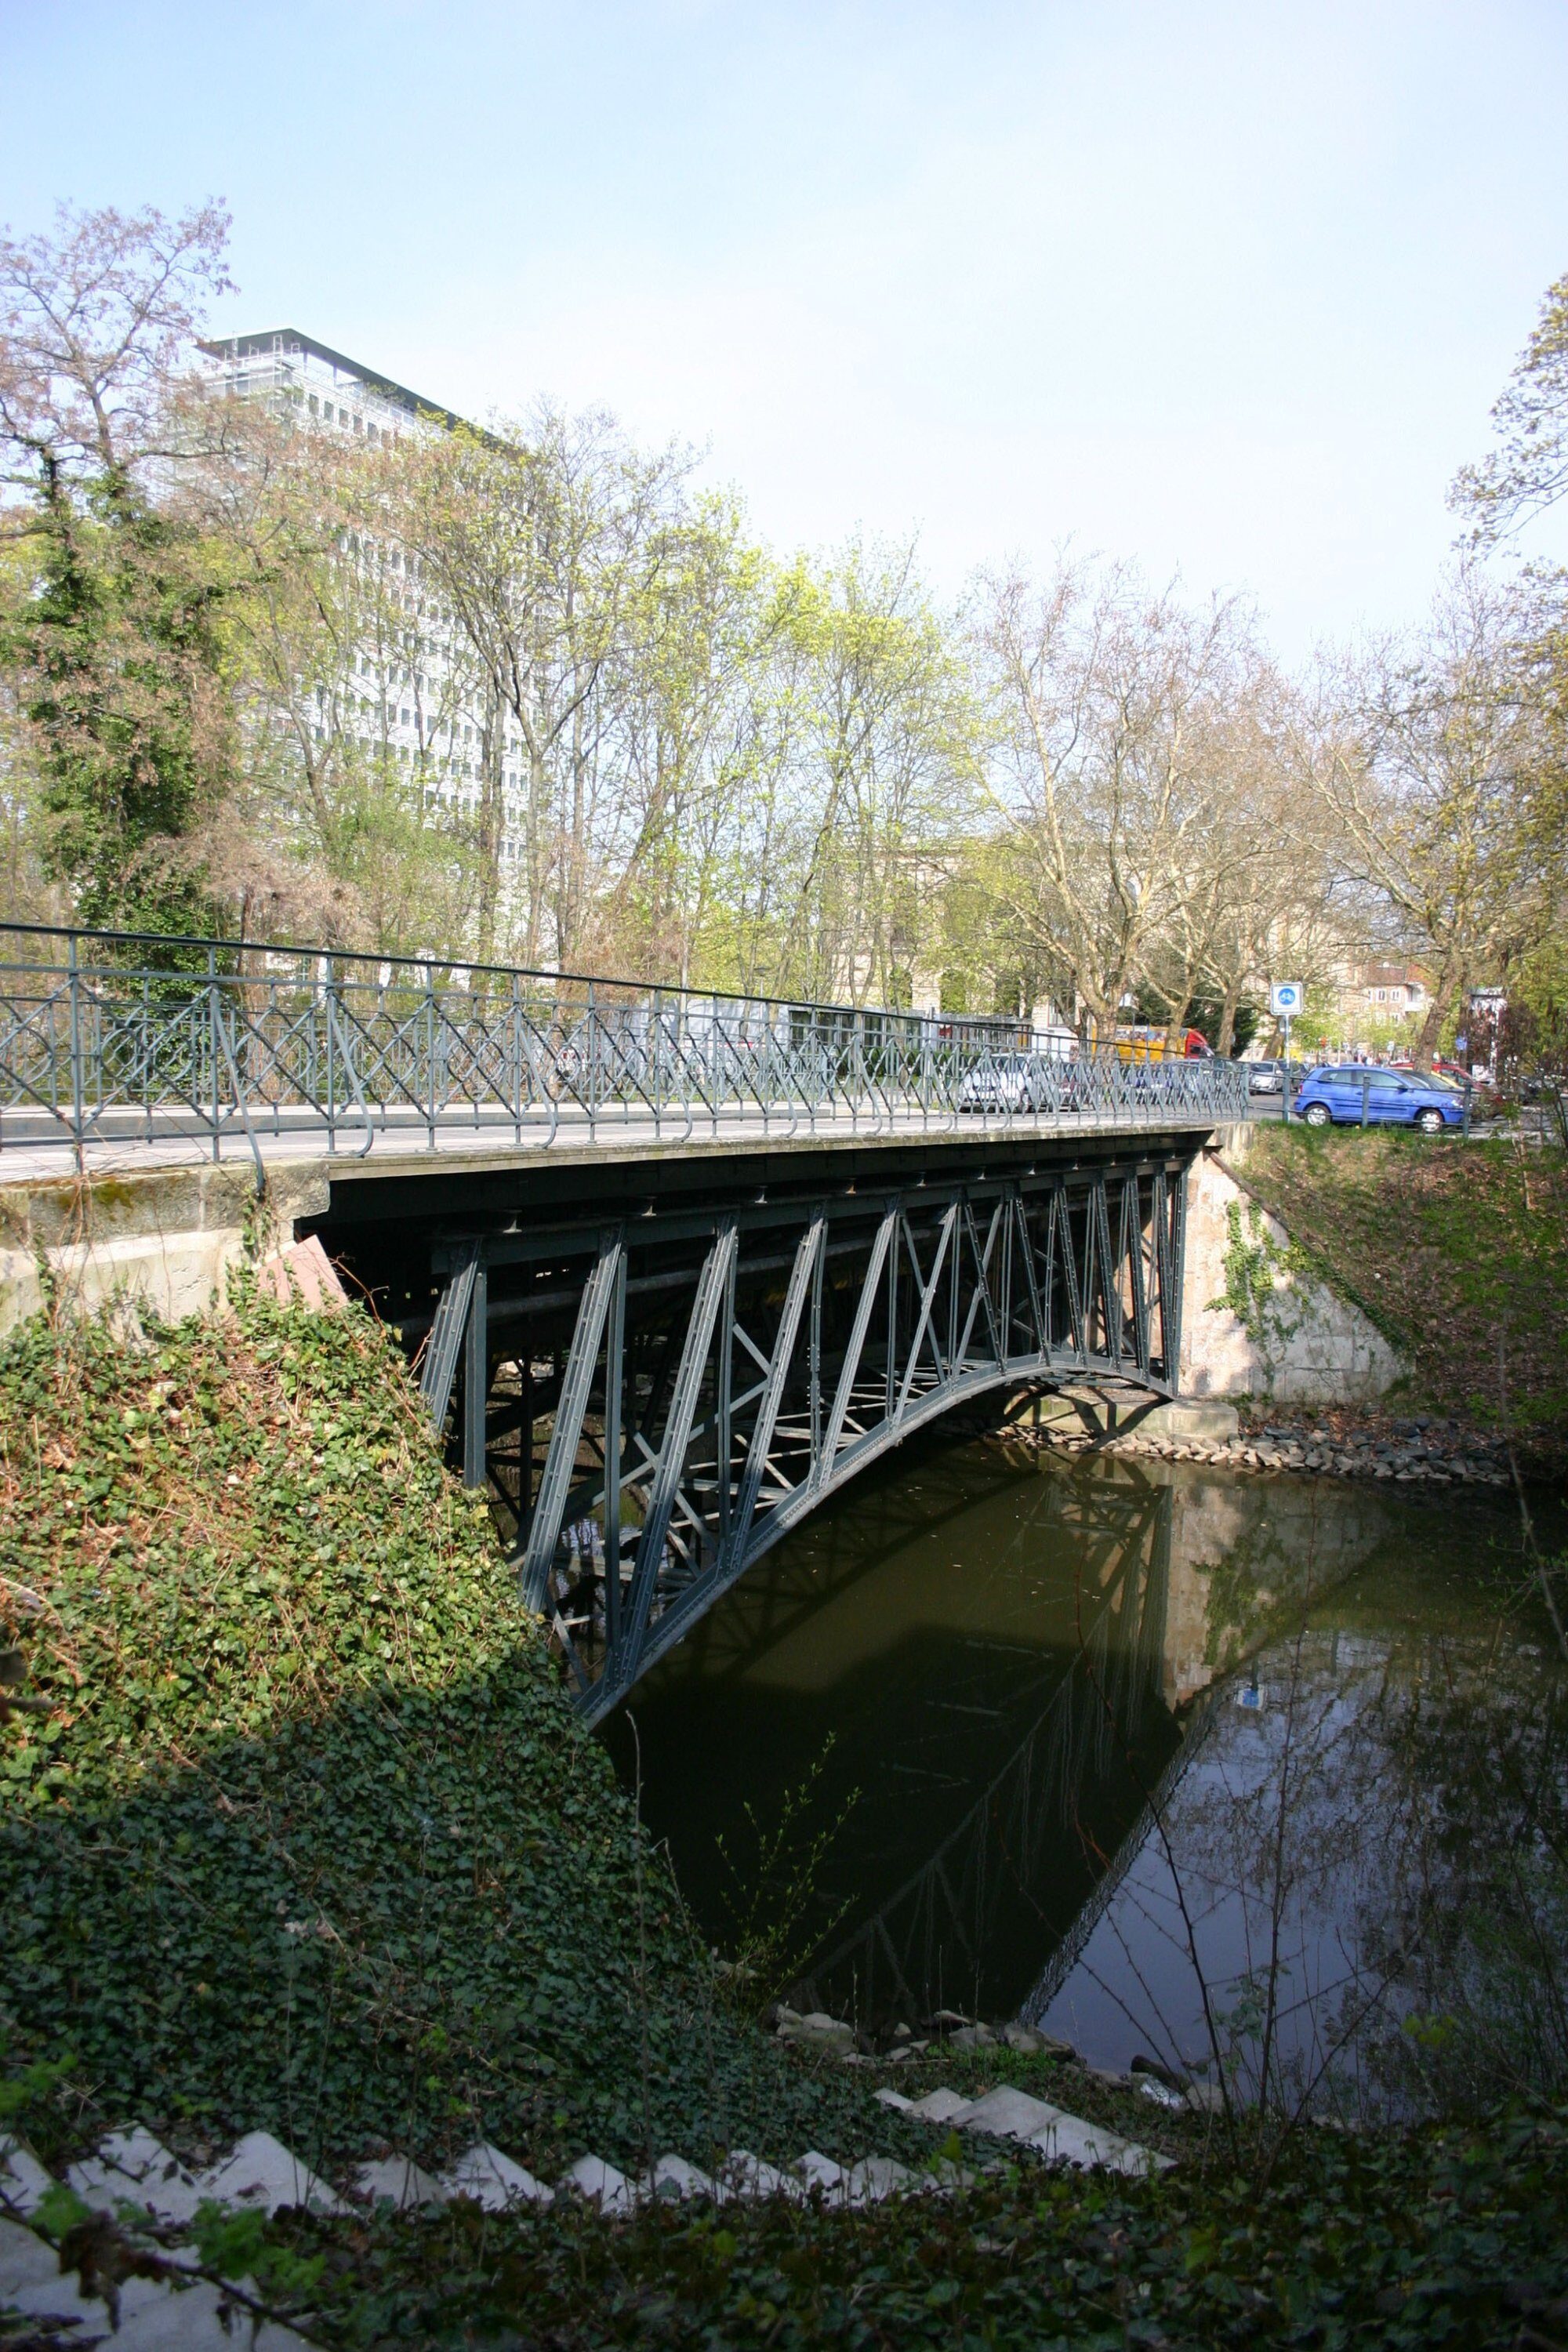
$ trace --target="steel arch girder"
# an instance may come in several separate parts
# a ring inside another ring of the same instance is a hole
[[[1026,1190],[1013,1179],[977,1221],[965,1187],[941,1193],[906,1187],[868,1203],[834,1255],[864,1248],[864,1265],[831,1301],[850,1326],[837,1370],[823,1364],[825,1269],[840,1203],[784,1211],[798,1232],[776,1329],[765,1347],[733,1319],[739,1244],[736,1218],[720,1218],[691,1282],[690,1309],[654,1340],[666,1359],[640,1409],[630,1382],[625,1312],[630,1237],[623,1226],[584,1234],[584,1279],[521,1566],[524,1601],[552,1618],[579,1683],[578,1705],[596,1721],[768,1549],[859,1471],[953,1406],[1011,1385],[1110,1377],[1172,1394],[1179,1345],[1184,1179],[1163,1167],[1121,1168]],[[461,1360],[468,1365],[463,1415],[471,1446],[482,1422],[471,1392],[477,1371],[488,1386],[484,1243],[458,1245],[426,1366],[427,1405],[440,1422]],[[596,1679],[582,1663],[596,1642],[592,1605],[581,1643],[568,1633],[552,1593],[569,1504],[604,1510],[605,1575],[593,1584],[603,1622]],[[629,1582],[620,1576],[620,1508],[625,1489],[645,1504]],[[732,1353],[739,1341],[757,1370],[737,1396]],[[584,1444],[602,1449],[585,1478],[577,1463]],[[914,1281],[891,1278],[906,1250]]]

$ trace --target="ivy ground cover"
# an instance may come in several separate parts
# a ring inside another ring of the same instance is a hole
[[[900,2127],[848,2081],[804,2078],[754,2027],[714,2002],[712,1969],[601,1749],[577,1728],[483,1513],[445,1472],[395,1349],[360,1310],[323,1316],[250,1299],[129,1348],[104,1324],[37,1318],[0,1349],[0,1650],[9,1654],[0,1746],[0,2021],[14,2063],[68,2060],[81,2132],[138,2117],[172,2142],[198,2147],[265,2126],[323,2166],[390,2144],[427,2159],[483,2135],[546,2175],[587,2149],[628,2163],[653,2143],[702,2161],[730,2144],[794,2157],[809,2146],[896,2146]]]

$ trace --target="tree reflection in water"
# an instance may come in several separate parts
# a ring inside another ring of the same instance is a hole
[[[874,2024],[952,2007],[992,2019],[1021,2012],[1112,2067],[1142,2053],[1287,2114],[1304,2104],[1376,2111],[1568,2080],[1567,1679],[1520,1584],[1513,1523],[1497,1505],[1448,1496],[1443,1507],[1322,1481],[1238,1482],[1197,1465],[1059,1463],[989,1445],[936,1444],[895,1461],[773,1554],[637,1696],[647,1810],[705,1933],[721,1941],[727,1919],[716,1843],[742,1852],[746,1806],[765,1823],[826,1754],[818,1800],[834,1821],[854,1797],[813,1892],[827,1937],[804,1965],[797,1997]]]

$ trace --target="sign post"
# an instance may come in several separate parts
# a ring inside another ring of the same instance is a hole
[[[1284,1053],[1282,1084],[1282,1107],[1284,1122],[1289,1124],[1290,1116],[1290,1063],[1289,1056],[1291,1019],[1304,1009],[1304,988],[1300,983],[1280,982],[1270,985],[1270,1010],[1282,1022],[1284,1033]]]

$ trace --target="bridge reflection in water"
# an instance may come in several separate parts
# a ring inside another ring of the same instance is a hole
[[[815,1839],[829,1829],[803,1932],[802,2000],[868,2021],[921,2017],[943,2005],[991,2018],[1015,2013],[1056,1958],[1074,1950],[1131,1849],[1150,1796],[1181,1770],[1201,1737],[1200,1695],[1224,1651],[1229,1597],[1213,1606],[1211,1573],[1219,1561],[1247,1563],[1249,1588],[1289,1574],[1292,1496],[1122,1463],[1084,1471],[1000,1446],[946,1443],[869,1474],[824,1520],[803,1527],[711,1612],[634,1697],[646,1810],[705,1932],[723,1946],[755,1893],[762,1923],[790,1906],[790,1881]],[[815,1769],[810,1802],[760,1892],[750,1883],[770,1861],[760,1849]],[[631,1732],[612,1719],[605,1737],[630,1770]]]

